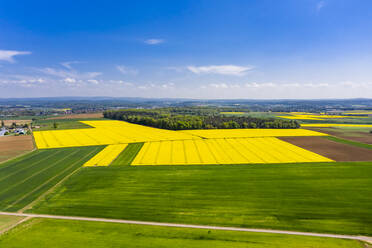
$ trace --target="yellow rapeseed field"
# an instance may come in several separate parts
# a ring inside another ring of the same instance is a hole
[[[312,124],[301,124],[301,127],[372,127],[372,124],[341,124],[323,123],[314,123]]]
[[[342,114],[351,115],[372,115],[372,111],[364,111],[360,112],[345,112]]]
[[[339,115],[335,115],[317,114],[301,112],[291,112],[289,113],[291,115],[287,116],[276,116],[278,117],[287,119],[302,120],[318,120],[331,119],[350,118],[368,118],[364,116],[353,116]]]
[[[246,137],[244,138],[255,137],[272,137],[295,136],[326,136],[329,134],[326,134],[314,131],[302,129],[210,129],[208,130],[192,130],[178,131],[180,132],[194,135],[205,138],[241,138]]]
[[[328,162],[332,160],[275,138],[282,136],[324,136],[328,134],[302,129],[225,129],[173,131],[153,128],[121,121],[83,121],[94,128],[86,129],[59,130],[47,131],[38,131],[34,132],[35,141],[39,149],[44,148],[72,147],[77,146],[109,145],[83,165],[86,166],[108,166],[124,150],[128,143],[146,142],[133,161],[132,165],[170,165],[193,164],[234,164],[267,163],[314,162]]]
[[[83,165],[84,166],[106,166],[110,165],[115,158],[127,147],[127,144],[120,144],[116,145],[109,145],[105,147],[102,151],[97,154]]]
[[[86,146],[103,145],[127,143],[142,142],[150,141],[171,140],[201,139],[198,137],[190,134],[168,130],[160,129],[119,121],[82,121],[82,122],[95,128],[62,130],[42,131],[35,131],[34,136],[38,149]]]
[[[301,148],[273,137],[266,137],[264,138],[238,138],[212,139],[168,141],[150,142],[146,142],[134,160],[132,165],[167,165],[226,164],[239,164],[262,163],[286,163],[309,162],[331,162],[332,160],[317,154]]]

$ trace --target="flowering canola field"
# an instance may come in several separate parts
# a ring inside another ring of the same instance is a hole
[[[106,147],[100,152],[93,157],[82,166],[106,166],[110,165],[115,158],[127,147],[127,144],[120,144],[116,145],[109,145]]]
[[[291,111],[290,116],[276,116],[278,117],[287,119],[302,120],[320,120],[331,119],[350,118],[368,118],[364,116],[355,116],[337,115],[332,115],[320,114],[316,114],[300,112],[292,112]]]
[[[82,121],[82,122],[95,128],[62,130],[42,131],[35,131],[34,136],[36,144],[39,149],[52,148],[90,146],[116,144],[140,142],[168,140],[200,139],[199,137],[186,133],[160,129],[143,126],[120,121]]]
[[[201,164],[238,164],[261,163],[285,163],[308,162],[331,162],[332,160],[317,154],[280,140],[274,137],[266,137],[262,138],[237,138],[215,139],[189,140],[166,141],[154,142],[146,142],[132,163],[132,165],[170,165]]]
[[[211,129],[207,130],[193,130],[179,131],[181,132],[205,138],[241,138],[246,137],[244,138],[257,137],[282,137],[287,136],[285,137],[294,136],[327,136],[327,134],[322,133],[314,131],[303,129]]]
[[[372,125],[370,124],[341,124],[323,123],[314,123],[310,124],[301,124],[301,127],[372,127]]]
[[[93,127],[88,129],[81,129],[46,131],[39,131],[33,132],[38,149],[66,147],[106,145],[108,146],[87,162],[83,166],[108,166],[126,147],[128,143],[146,142],[134,159],[131,165],[169,165],[192,164],[233,164],[311,162],[328,162],[332,160],[275,138],[282,136],[324,136],[328,134],[302,129],[244,129],[202,130],[173,131],[160,129],[119,121],[84,121],[82,122]]]

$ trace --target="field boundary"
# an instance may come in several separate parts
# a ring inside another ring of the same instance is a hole
[[[354,146],[362,148],[371,149],[372,149],[372,145],[355,141],[345,139],[334,136],[323,136],[323,138],[336,142],[340,143]]]
[[[144,142],[140,142],[136,143],[129,143],[125,149],[109,164],[112,166],[130,166],[133,161],[136,157],[144,145]]]
[[[27,151],[24,153],[20,154],[16,156],[0,162],[0,166],[5,163],[13,160],[16,159],[20,158],[29,154],[37,150],[38,150],[35,143],[34,144],[34,148],[31,150]]]
[[[139,221],[119,219],[96,218],[90,217],[64,216],[57,215],[37,214],[18,213],[8,212],[0,212],[0,215],[16,216],[23,217],[35,218],[56,219],[68,220],[87,221],[97,222],[116,223],[127,224],[142,225],[157,226],[174,227],[183,228],[206,229],[217,230],[246,232],[267,233],[294,235],[304,236],[321,237],[330,238],[345,239],[356,240],[366,242],[372,244],[372,237],[364,236],[347,235],[339,234],[314,233],[310,232],[288,231],[284,230],[262,229],[249,228],[227,227],[215,226],[201,225],[183,224],[169,223],[157,222]]]

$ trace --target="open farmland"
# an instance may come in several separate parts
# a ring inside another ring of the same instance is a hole
[[[194,164],[238,164],[261,163],[282,163],[315,162],[331,162],[332,160],[319,155],[273,137],[267,137],[263,138],[242,138],[220,139],[187,140],[179,141],[146,142],[141,150],[131,165],[171,165]]]
[[[307,129],[309,129],[320,132],[326,133],[333,136],[340,138],[362,143],[372,145],[372,127],[348,127],[339,126],[335,127],[307,127]]]
[[[115,160],[110,164],[113,166],[118,166],[123,165],[127,166],[131,165],[133,160],[134,160],[138,153],[141,149],[142,148],[144,143],[130,143],[132,144],[128,144],[128,145],[123,152],[119,154]]]
[[[117,145],[109,145],[105,147],[102,151],[98,153],[92,158],[83,165],[85,166],[106,166],[110,165],[113,160],[127,147],[127,144],[119,144]]]
[[[20,221],[25,218],[23,217],[15,216],[11,216],[1,215],[0,218],[0,235],[9,228],[10,228],[14,225],[19,221]]]
[[[301,127],[368,127],[372,128],[372,124],[347,124],[329,123],[313,123],[309,124],[301,124]]]
[[[368,118],[368,116],[353,116],[355,115],[350,116],[346,115],[334,115],[320,114],[306,113],[296,112],[292,112],[288,114],[290,115],[286,115],[276,116],[278,117],[287,119],[300,120],[314,120],[319,121],[333,119],[355,119]]]
[[[49,131],[41,131],[33,132],[38,149],[51,148],[67,147],[88,146],[105,145],[112,144],[131,143],[148,141],[169,140],[200,139],[200,138],[192,135],[180,132],[159,129],[118,121],[83,121],[81,122],[94,128],[65,130]]]
[[[372,164],[368,162],[340,163],[319,163],[270,165],[200,166],[132,166],[86,167],[80,170],[50,195],[32,208],[29,212],[48,214],[75,216],[85,216],[176,223],[181,223],[264,228],[273,229],[372,235],[372,177]]]
[[[7,160],[33,150],[34,148],[34,144],[33,139],[31,135],[22,136],[8,136],[0,137],[0,162]]]
[[[81,147],[79,148],[51,149],[47,150],[41,150],[35,151],[24,156],[7,162],[0,165],[0,211],[16,211],[25,207],[41,195],[52,187],[70,173],[79,168],[97,152],[103,148],[99,147]]]
[[[21,125],[30,124],[31,122],[31,120],[30,120],[15,119],[11,120],[3,120],[5,126],[10,126],[14,123],[16,123],[16,125]]]
[[[122,247],[130,248],[139,247],[147,248],[160,247],[185,248],[208,247],[221,248],[232,247],[241,248],[245,247],[256,248],[296,248],[300,247],[335,248],[355,248],[362,247],[361,242],[353,240],[347,240],[328,238],[298,236],[292,235],[269,234],[225,231],[215,230],[204,230],[187,228],[165,227],[147,226],[123,224],[65,220],[41,219],[33,219],[15,228],[5,236],[0,238],[0,247],[25,248],[23,247],[34,248],[46,247],[63,248],[68,247],[72,248],[89,247],[93,248]]]
[[[134,165],[171,165],[194,164],[240,164],[257,163],[326,162],[333,161],[327,158],[279,140],[272,136],[326,136],[327,134],[301,129],[235,129],[213,130],[171,131],[118,121],[82,121],[94,128],[85,129],[34,132],[35,138],[38,148],[49,148],[100,145],[108,145],[105,149],[85,164],[85,166],[108,166],[124,149],[128,143],[146,143],[132,159]]]
[[[327,136],[327,134],[322,133],[309,130],[301,129],[214,129],[210,130],[186,130],[181,132],[197,136],[204,138],[242,138],[265,137],[280,137],[284,136],[288,137],[293,136]]]
[[[97,113],[89,113],[75,114],[71,114],[59,116],[47,118],[47,120],[53,120],[70,119],[83,119],[92,118],[96,119],[99,118],[103,118],[103,113],[101,112]]]
[[[38,120],[33,121],[34,131],[43,131],[52,130],[54,131],[59,130],[80,129],[88,128],[92,128],[92,127],[78,120],[70,119],[61,119],[57,120],[47,119],[38,119]],[[54,123],[56,123],[56,127],[55,128]]]
[[[334,137],[329,138],[317,137],[283,137],[279,138],[294,145],[301,147],[305,149],[316,153],[336,161],[372,161],[372,145],[370,149],[363,147],[359,147],[351,144],[338,142],[338,140],[330,140]]]

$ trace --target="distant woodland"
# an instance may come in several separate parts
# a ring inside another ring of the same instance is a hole
[[[159,128],[173,130],[207,129],[228,129],[251,128],[262,128],[285,129],[292,129],[299,128],[300,124],[294,120],[284,120],[272,118],[261,118],[245,116],[224,116],[208,109],[186,108],[163,108],[159,109],[133,109],[109,110],[104,112],[104,117],[110,119],[126,121],[132,123]]]

